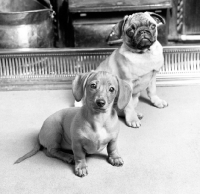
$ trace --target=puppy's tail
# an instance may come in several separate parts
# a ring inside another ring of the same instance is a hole
[[[17,160],[16,160],[14,164],[15,164],[19,163],[28,158],[36,154],[42,147],[40,144],[38,139],[37,138],[37,143],[36,143],[34,148],[29,152],[23,156],[21,157]]]

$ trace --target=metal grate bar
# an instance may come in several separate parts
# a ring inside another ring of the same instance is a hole
[[[114,49],[112,48],[108,48],[104,49],[31,49],[9,50],[0,50],[0,80],[9,79],[13,80],[18,79],[30,79],[32,80],[40,78],[69,78],[74,76],[80,73],[85,73],[96,69],[100,62],[104,60],[108,56],[109,56]],[[164,65],[158,75],[158,80],[173,80],[183,78],[199,80],[200,78],[200,46],[175,46],[169,47],[164,47]]]

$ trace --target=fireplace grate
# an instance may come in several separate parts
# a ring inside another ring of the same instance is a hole
[[[0,50],[0,79],[2,88],[6,87],[8,90],[10,85],[12,89],[17,84],[27,85],[31,83],[31,85],[38,84],[40,83],[40,85],[49,83],[54,84],[60,83],[65,84],[65,82],[71,83],[70,82],[76,74],[88,72],[92,70],[95,70],[99,63],[109,56],[114,49],[113,48],[85,49],[63,49],[30,49],[8,50]],[[200,84],[200,46],[166,46],[164,49],[164,65],[157,76],[157,85],[177,85]]]

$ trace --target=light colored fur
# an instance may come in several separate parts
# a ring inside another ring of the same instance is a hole
[[[92,73],[81,75],[77,75],[73,83],[72,88],[74,96],[77,101],[81,100],[85,92],[86,93],[85,104],[80,108],[76,108],[74,107],[61,110],[48,117],[44,122],[38,136],[38,140],[34,149],[19,159],[14,163],[18,163],[35,154],[43,147],[47,156],[58,158],[68,163],[73,163],[75,160],[75,174],[80,177],[85,177],[88,173],[86,158],[86,154],[91,154],[99,152],[107,146],[108,156],[108,162],[114,166],[123,166],[123,161],[117,150],[117,139],[119,131],[118,118],[116,111],[113,107],[115,100],[119,109],[124,109],[130,100],[131,90],[128,84],[107,72],[90,72]],[[72,150],[74,155],[65,152],[62,150]],[[95,84],[96,88],[93,88]]]
[[[114,27],[118,34],[122,35],[123,43],[121,47],[117,49],[105,60],[98,66],[97,71],[107,71],[117,76],[121,79],[127,82],[131,86],[132,90],[132,97],[129,103],[123,111],[118,111],[119,116],[124,114],[127,125],[131,127],[140,127],[141,123],[140,119],[142,115],[139,117],[135,110],[138,102],[138,97],[140,96],[140,92],[146,89],[151,102],[155,106],[159,108],[163,108],[168,106],[167,102],[159,98],[156,93],[156,75],[164,63],[163,53],[163,49],[161,45],[157,40],[157,28],[155,28],[154,35],[152,35],[152,38],[155,42],[151,45],[149,49],[145,49],[141,50],[140,49],[131,47],[131,39],[126,35],[126,31],[133,23],[139,27],[140,21],[147,22],[149,21],[153,24],[157,26],[157,22],[151,17],[149,13],[145,12],[146,13],[134,14],[130,16],[125,16],[124,20],[121,21]],[[139,30],[135,28],[135,37]]]

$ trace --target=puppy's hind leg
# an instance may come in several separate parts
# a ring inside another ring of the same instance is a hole
[[[67,153],[61,150],[63,149],[60,148],[53,148],[45,150],[45,154],[49,157],[53,157],[61,160],[70,164],[74,164],[74,156],[71,154]]]
[[[74,159],[73,160],[73,155],[66,153],[63,150],[62,152],[62,148],[61,144],[63,140],[63,129],[61,124],[57,122],[54,122],[54,118],[48,118],[44,123],[40,132],[39,137],[40,142],[43,147],[47,149],[44,150],[44,153],[49,157],[53,157],[61,160],[68,163],[73,163]]]

